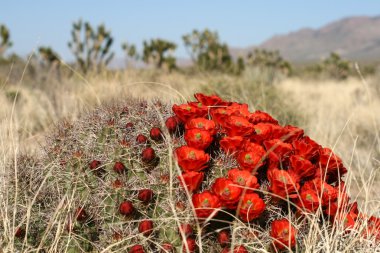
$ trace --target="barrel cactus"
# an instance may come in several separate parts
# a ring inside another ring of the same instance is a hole
[[[198,93],[195,101],[179,105],[166,104],[159,101],[129,100],[101,107],[74,123],[62,121],[49,136],[41,154],[37,157],[23,155],[13,162],[9,171],[5,211],[12,222],[1,224],[3,248],[18,251],[103,252],[250,252],[262,251],[277,252],[287,250],[301,251],[320,248],[306,245],[312,231],[322,227],[330,231],[343,231],[340,235],[342,244],[334,246],[338,251],[354,231],[370,243],[380,239],[380,220],[375,217],[367,217],[359,212],[356,204],[350,202],[342,177],[347,171],[341,159],[329,149],[321,146],[304,134],[303,130],[294,126],[281,126],[271,115],[260,111],[250,112],[246,104],[226,101],[215,95],[209,96]]]

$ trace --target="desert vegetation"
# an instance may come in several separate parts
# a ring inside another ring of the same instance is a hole
[[[291,252],[375,252],[379,250],[379,227],[380,199],[376,194],[379,188],[380,146],[379,140],[380,106],[379,78],[375,71],[367,71],[335,54],[311,67],[293,66],[277,52],[258,50],[239,58],[232,55],[227,44],[221,42],[217,32],[195,30],[182,38],[194,64],[189,67],[178,66],[172,52],[178,45],[163,39],[145,40],[142,52],[138,52],[137,47],[127,42],[122,45],[128,62],[144,61],[149,67],[140,68],[128,63],[126,69],[111,70],[106,67],[112,58],[113,37],[103,24],[95,29],[88,23],[80,21],[74,24],[70,45],[76,60],[72,63],[65,63],[52,48],[42,47],[26,60],[11,54],[11,34],[4,25],[3,51],[0,69],[1,93],[0,124],[1,146],[0,245],[3,252]],[[300,151],[299,145],[312,145],[310,153]],[[251,180],[244,185],[238,180],[240,173]],[[253,164],[245,160],[247,156],[259,157]],[[226,188],[230,195],[223,194]]]

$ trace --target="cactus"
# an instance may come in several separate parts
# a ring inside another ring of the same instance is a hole
[[[62,121],[47,139],[43,154],[39,157],[21,156],[10,165],[6,188],[7,194],[0,195],[3,210],[14,221],[0,223],[0,231],[5,231],[0,239],[4,250],[15,251],[108,252],[195,252],[198,248],[204,252],[229,252],[230,246],[237,252],[260,251],[278,252],[289,246],[300,252],[306,248],[305,242],[310,238],[308,227],[316,229],[328,229],[328,238],[335,230],[342,241],[349,240],[353,222],[361,222],[366,219],[349,200],[341,177],[346,171],[341,160],[331,150],[323,148],[304,134],[303,130],[293,126],[282,126],[268,114],[260,111],[248,112],[248,105],[225,101],[217,96],[207,96],[197,93],[197,101],[179,105],[165,104],[159,101],[130,100],[103,106],[74,123]],[[371,227],[371,233],[380,238],[380,231],[376,232],[377,227]],[[380,218],[371,217],[371,222],[380,223]],[[325,189],[321,193],[318,185],[322,182]],[[336,229],[335,224],[342,224],[343,230]],[[357,244],[361,241],[355,239],[349,243]],[[319,200],[317,192],[322,194]]]
[[[110,62],[114,56],[114,53],[110,51],[113,43],[113,38],[110,31],[107,31],[106,27],[102,24],[95,29],[87,22],[82,22],[82,20],[73,23],[73,27],[71,33],[72,37],[72,41],[69,42],[68,45],[75,57],[78,65],[81,70],[85,73],[89,71],[97,71],[102,68],[107,66]]]
[[[235,63],[232,58],[230,54],[229,49],[227,44],[222,44],[219,40],[219,36],[217,32],[212,32],[206,28],[205,30],[201,32],[197,30],[193,30],[192,33],[184,35],[182,38],[194,64],[200,68],[200,69],[209,71],[214,70],[230,73],[234,73],[239,74],[244,70],[244,62],[242,58],[238,58],[237,62]]]
[[[161,39],[152,39],[149,41],[143,41],[143,61],[148,64],[152,64],[158,69],[165,68],[169,70],[172,70],[176,68],[176,58],[171,55],[174,50],[175,50],[177,46],[175,43]]]
[[[0,27],[0,58],[4,57],[4,55],[5,51],[11,47],[12,47],[13,44],[10,39],[10,33],[8,29],[5,25],[1,24]]]

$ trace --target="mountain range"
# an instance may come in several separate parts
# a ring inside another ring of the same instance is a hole
[[[287,34],[277,35],[263,42],[262,44],[246,48],[234,49],[233,52],[242,56],[255,48],[259,48],[273,50],[279,50],[282,56],[289,61],[302,63],[320,60],[328,56],[331,52],[335,52],[339,54],[344,58],[351,60],[371,62],[380,61],[380,16],[373,17],[363,16],[345,18],[328,24],[317,29],[305,28]]]

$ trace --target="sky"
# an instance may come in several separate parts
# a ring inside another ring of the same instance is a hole
[[[81,18],[95,26],[104,23],[115,39],[113,49],[118,57],[123,57],[121,43],[127,41],[135,44],[141,50],[143,41],[153,38],[163,38],[177,43],[179,47],[176,52],[176,56],[186,58],[187,54],[183,46],[181,36],[195,29],[201,30],[208,28],[218,32],[222,41],[227,43],[232,47],[246,47],[259,44],[275,35],[291,32],[305,27],[318,28],[328,23],[345,17],[362,15],[373,16],[380,15],[380,1],[374,0],[361,1],[347,0],[320,0],[316,1],[296,0],[263,0],[259,1],[239,0],[194,0],[190,1],[158,0],[115,1],[77,0],[51,1],[45,0],[3,0],[0,9],[0,24],[5,24],[10,30],[14,45],[10,51],[25,56],[40,46],[49,46],[59,53],[64,60],[74,59],[67,45],[71,37],[70,33],[73,22]]]

